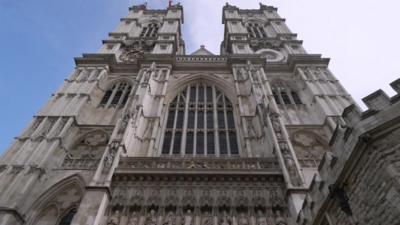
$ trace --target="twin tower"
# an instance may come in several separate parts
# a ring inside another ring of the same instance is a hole
[[[329,140],[346,121],[341,117],[343,110],[354,102],[328,68],[329,59],[305,51],[300,40],[289,29],[274,7],[261,4],[259,9],[244,10],[228,4],[223,7],[224,38],[221,44],[219,55],[214,55],[203,46],[192,54],[187,54],[181,30],[184,19],[182,6],[178,4],[161,10],[148,9],[145,5],[133,6],[97,52],[75,58],[76,67],[72,73],[0,159],[0,225],[293,225],[299,222],[310,199],[307,194],[319,176],[318,167],[322,159],[334,161]],[[320,182],[319,187],[328,188]]]

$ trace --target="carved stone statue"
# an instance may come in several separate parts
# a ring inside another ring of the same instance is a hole
[[[193,225],[193,217],[192,213],[190,209],[188,209],[187,212],[184,217],[184,225]]]
[[[286,221],[283,217],[281,212],[278,208],[278,211],[277,209],[275,213],[276,215],[276,225],[287,225]]]
[[[256,69],[252,63],[248,60],[247,62],[246,69],[251,77],[253,77],[253,73],[256,72]]]
[[[166,216],[164,220],[164,221],[163,225],[175,225],[176,222],[176,218],[173,212],[171,211],[169,211]]]
[[[248,136],[251,137],[256,137],[257,135],[257,133],[253,124],[252,119],[251,117],[247,118],[246,117],[247,126]]]
[[[236,76],[237,80],[242,81],[248,80],[247,79],[247,78],[246,74],[243,73],[242,68],[237,68],[236,71]]]
[[[143,83],[149,83],[147,82],[151,79],[150,78],[155,76],[156,68],[156,64],[154,61],[149,68],[144,72],[144,76]]]
[[[149,214],[146,219],[145,224],[146,225],[157,225],[157,220],[156,211],[153,209],[151,209]]]
[[[119,210],[116,210],[110,217],[108,222],[107,225],[119,225],[120,221],[120,219],[121,215]]]
[[[135,127],[137,122],[136,120],[138,116],[140,107],[141,106],[137,105],[131,108],[133,108],[133,109],[131,113],[130,112],[130,117],[133,119],[131,120],[134,127]]]
[[[205,214],[202,219],[202,225],[213,225],[213,220],[212,216],[211,216],[209,211],[206,211]]]
[[[130,217],[128,224],[129,225],[138,225],[139,223],[139,219],[137,211],[133,211],[131,216]]]
[[[257,211],[256,221],[256,225],[267,225],[266,221],[266,217],[264,216],[262,211],[259,208]]]
[[[128,113],[126,113],[123,117],[119,128],[118,130],[118,134],[122,134],[124,133],[129,121],[131,115]]]
[[[241,212],[238,219],[238,225],[249,225],[249,221],[245,214],[243,213],[245,212]]]
[[[273,127],[275,132],[279,132],[280,134],[281,130],[281,127],[279,121],[280,120],[276,117],[274,117],[271,119],[272,125]]]
[[[222,214],[222,218],[220,220],[219,225],[231,225],[231,221],[226,210],[224,210]]]
[[[272,117],[271,115],[271,121],[273,129],[274,130],[276,135],[278,139],[282,139],[283,138],[282,133],[281,124],[280,126],[279,117],[277,115],[273,115]]]

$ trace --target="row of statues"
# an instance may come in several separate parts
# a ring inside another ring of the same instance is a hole
[[[167,212],[166,217],[162,220],[161,225],[194,225],[194,215],[191,209],[187,209],[184,215],[179,220],[175,213],[172,211]],[[216,220],[218,225],[233,225],[233,219],[226,210],[223,210],[220,217]],[[157,212],[153,209],[151,209],[146,217],[143,225],[159,225],[158,220]],[[121,221],[121,212],[117,209],[109,218],[107,225],[120,225]],[[201,219],[201,225],[214,225],[214,218],[210,211],[205,211]],[[240,212],[236,219],[238,225],[250,225],[250,219],[246,212]],[[257,210],[255,218],[256,225],[269,225],[266,218],[261,210]],[[139,225],[140,219],[139,213],[137,211],[133,211],[129,218],[127,225]],[[274,213],[276,214],[275,221],[274,225],[287,225],[286,221],[279,209]]]

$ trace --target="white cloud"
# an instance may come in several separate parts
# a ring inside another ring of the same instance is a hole
[[[309,53],[323,54],[323,57],[331,58],[330,68],[356,101],[361,104],[361,99],[381,87],[391,95],[395,92],[387,85],[399,77],[400,69],[397,65],[400,61],[400,44],[397,40],[400,34],[398,23],[400,15],[397,11],[400,7],[400,2],[386,0],[380,2],[369,0],[357,0],[347,1],[343,0],[333,1],[309,0],[270,0],[263,3],[277,7],[280,16],[287,19],[287,24],[292,31],[298,34],[299,39],[304,41],[304,46]],[[212,52],[218,54],[223,35],[222,15],[222,8],[226,1],[222,0],[182,0],[185,12],[184,36],[187,46],[187,53],[191,53],[203,44]],[[228,2],[241,8],[259,8],[259,1],[243,0],[233,0]]]

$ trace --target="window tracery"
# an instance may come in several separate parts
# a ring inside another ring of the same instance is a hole
[[[266,38],[267,36],[264,27],[258,23],[254,22],[251,22],[246,24],[246,28],[251,38]]]
[[[205,156],[210,155],[239,155],[239,150],[232,104],[225,95],[214,86],[203,83],[197,83],[188,86],[170,103],[167,118],[161,154],[167,155]]]
[[[144,27],[140,35],[140,37],[145,38],[156,38],[158,33],[159,27],[160,26],[156,23],[151,23]]]
[[[109,89],[106,91],[103,97],[100,102],[100,106],[105,107],[115,107],[119,106],[120,107],[124,106],[128,99],[132,88],[133,87],[126,82],[120,82],[116,84],[115,84]]]
[[[272,94],[276,103],[279,105],[283,105],[283,104],[287,105],[292,104],[298,105],[303,104],[300,97],[297,92],[297,91],[292,88],[288,85],[282,82],[279,82],[272,85]]]

